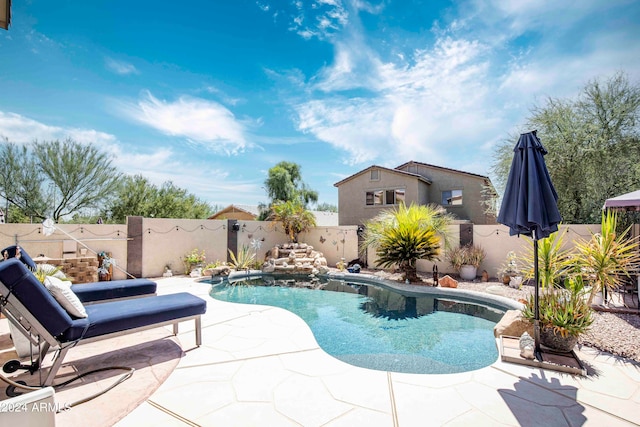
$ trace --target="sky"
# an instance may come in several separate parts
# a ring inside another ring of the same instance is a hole
[[[633,0],[580,1],[418,0],[220,0],[173,2],[158,0],[75,0],[13,0],[10,30],[0,30],[0,136],[16,144],[72,138],[80,143],[91,143],[113,156],[113,165],[125,174],[141,174],[158,187],[168,180],[214,206],[268,203],[264,185],[268,170],[282,160],[300,164],[303,181],[319,193],[319,203],[338,204],[338,192],[335,183],[374,164],[392,168],[412,160],[489,176],[495,145],[523,131],[531,109],[551,98],[575,98],[587,82],[624,71],[632,83],[640,83],[640,2]]]

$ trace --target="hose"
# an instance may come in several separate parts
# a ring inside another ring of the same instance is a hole
[[[54,390],[55,389],[61,388],[82,378],[88,375],[103,371],[114,370],[123,370],[127,372],[118,378],[115,382],[105,389],[101,391],[71,403],[72,404],[66,404],[64,408],[65,410],[94,399],[107,392],[131,377],[135,370],[135,368],[119,366],[100,368],[86,372],[59,384],[53,385]],[[6,383],[11,387],[23,389],[31,391],[37,390],[44,387],[40,386],[30,386],[22,383],[14,381],[0,374],[0,379]],[[59,408],[56,412],[60,412]]]

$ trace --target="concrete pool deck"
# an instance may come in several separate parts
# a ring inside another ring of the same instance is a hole
[[[571,426],[585,425],[627,426],[640,424],[640,365],[587,348],[579,349],[579,357],[588,366],[589,376],[581,377],[497,361],[486,368],[458,374],[432,375],[405,374],[370,370],[349,365],[334,358],[320,349],[306,323],[294,314],[279,308],[221,302],[208,297],[210,285],[185,277],[158,279],[158,294],[186,291],[207,299],[209,308],[203,318],[203,345],[195,348],[192,323],[181,325],[179,339],[185,354],[169,377],[147,400],[117,423],[119,427],[152,425],[163,426],[201,425],[206,426],[445,426],[522,425]]]

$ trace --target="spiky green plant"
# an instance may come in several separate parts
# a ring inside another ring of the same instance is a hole
[[[592,302],[594,296],[605,288],[610,291],[618,287],[625,276],[629,278],[629,269],[640,264],[640,256],[638,250],[638,241],[629,236],[630,227],[620,234],[616,234],[617,214],[611,211],[602,214],[601,231],[592,235],[589,241],[582,240],[576,243],[577,257],[577,265],[587,281],[593,284],[588,302]]]
[[[581,275],[565,279],[564,288],[549,286],[540,294],[539,303],[539,320],[542,327],[552,328],[555,334],[564,337],[572,336],[576,337],[588,330],[594,320],[592,316],[592,310],[586,298],[586,293]],[[535,315],[535,299],[532,294],[528,299],[522,312],[524,317],[533,323]]]
[[[363,248],[371,246],[376,248],[377,259],[376,265],[386,268],[397,266],[403,273],[403,279],[411,281],[418,281],[416,263],[418,259],[434,260],[438,258],[441,249],[440,245],[441,239],[447,240],[446,227],[453,218],[441,207],[433,205],[418,205],[412,204],[408,207],[401,203],[397,208],[384,211],[365,224],[365,231]]]
[[[238,250],[236,256],[229,248],[229,252],[231,260],[231,266],[236,270],[248,270],[254,263],[255,254],[251,251],[250,247],[246,245],[242,245],[242,247]]]
[[[560,232],[554,232],[549,237],[538,240],[538,270],[541,288],[545,288],[556,285],[560,285],[563,277],[569,274],[573,261],[569,250],[563,249],[563,242],[564,234]],[[527,278],[534,278],[534,245],[533,240],[529,240],[529,246],[527,251],[522,256],[519,261],[525,267],[524,276]]]
[[[65,277],[60,268],[55,266],[44,264],[37,264],[35,269],[32,269],[32,272],[41,283],[44,283],[46,276],[53,276],[57,277],[62,280],[70,280]]]
[[[446,258],[456,272],[459,272],[463,265],[471,265],[478,268],[484,260],[486,256],[486,253],[482,247],[471,245],[465,245],[447,249],[445,256]]]

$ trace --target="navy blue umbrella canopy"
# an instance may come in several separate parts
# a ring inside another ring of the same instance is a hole
[[[558,230],[558,225],[562,219],[557,206],[558,197],[549,175],[544,158],[547,153],[536,134],[536,130],[521,135],[514,149],[514,155],[497,221],[510,228],[510,235],[524,235],[531,236],[534,242],[534,271],[535,289],[534,334],[536,355],[541,361],[540,350],[539,297],[538,246],[538,240],[548,237],[552,233]]]
[[[521,135],[514,149],[514,155],[506,187],[497,221],[509,227],[511,235],[525,235],[537,240],[547,237],[552,233],[558,230],[558,225],[562,219],[557,206],[558,197],[549,175],[544,159],[547,152],[537,136],[535,130]]]

